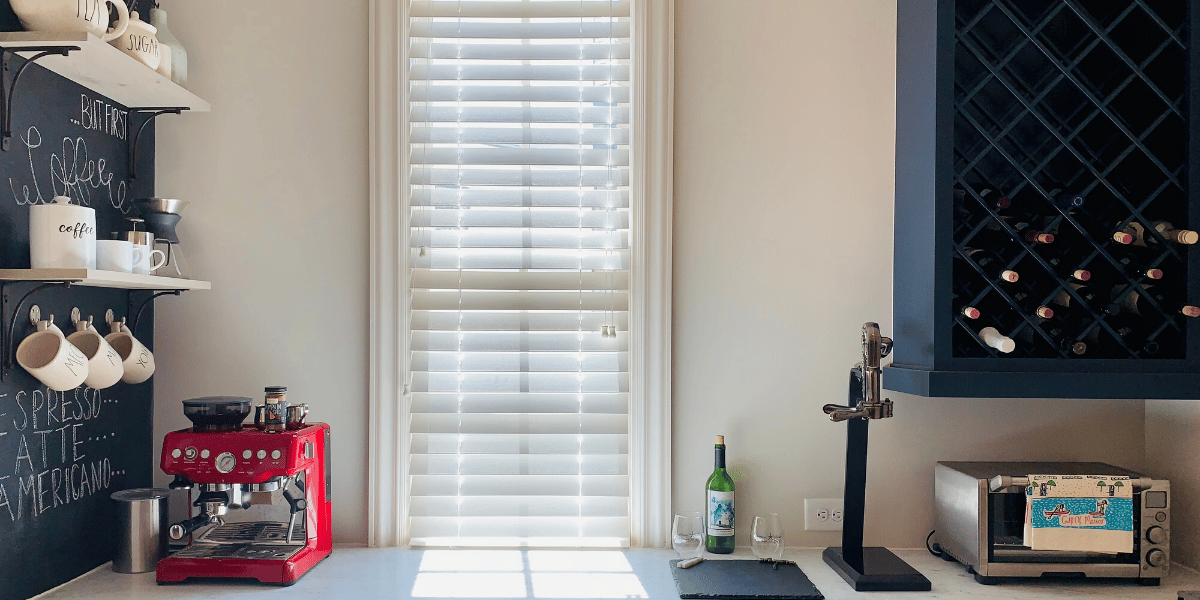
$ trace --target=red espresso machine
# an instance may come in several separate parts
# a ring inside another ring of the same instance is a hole
[[[190,504],[197,509],[194,517],[171,526],[169,534],[175,541],[192,536],[187,547],[164,558],[157,565],[158,584],[179,583],[192,577],[251,578],[267,583],[290,585],[332,551],[331,523],[330,428],[326,423],[303,423],[307,408],[290,413],[286,426],[242,425],[252,406],[249,397],[209,397],[183,401],[184,410],[194,427],[166,434],[162,448],[161,467],[166,474],[176,476],[170,487],[189,489]],[[235,515],[246,515],[246,519],[234,520]]]

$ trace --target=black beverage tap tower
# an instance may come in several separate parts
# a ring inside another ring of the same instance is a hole
[[[828,547],[823,553],[823,559],[857,591],[930,591],[931,581],[884,547],[863,547],[868,431],[870,419],[891,418],[893,405],[889,398],[880,400],[881,359],[891,353],[892,339],[881,336],[878,324],[868,321],[862,328],[863,361],[851,368],[848,395],[848,405],[827,404],[822,408],[832,421],[848,421],[844,501],[844,513],[842,547]]]

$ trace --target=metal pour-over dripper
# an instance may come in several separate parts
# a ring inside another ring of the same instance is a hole
[[[140,211],[147,230],[154,235],[154,248],[162,251],[167,261],[153,273],[156,275],[186,279],[191,275],[181,249],[176,227],[181,219],[179,212],[189,204],[187,200],[164,198],[144,198],[133,201]]]

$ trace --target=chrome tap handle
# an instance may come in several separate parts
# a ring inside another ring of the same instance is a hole
[[[849,386],[850,405],[826,404],[822,410],[835,422],[856,418],[873,419],[892,417],[892,402],[888,399],[881,399],[881,359],[891,353],[893,345],[892,340],[881,335],[878,324],[868,321],[862,327],[862,354],[863,360],[852,368]]]

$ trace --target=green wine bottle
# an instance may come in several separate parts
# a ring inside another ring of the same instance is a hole
[[[735,528],[734,484],[725,467],[725,448],[723,436],[717,434],[715,448],[715,468],[706,483],[706,529],[705,540],[706,548],[710,553],[726,554],[734,552]]]

